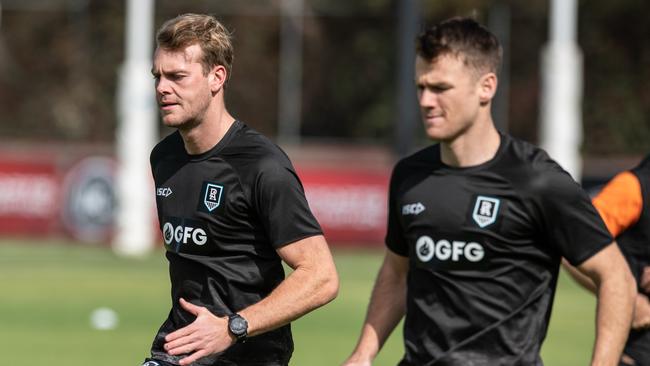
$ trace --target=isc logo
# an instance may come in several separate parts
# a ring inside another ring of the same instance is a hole
[[[440,261],[446,261],[450,260],[457,263],[462,257],[471,262],[480,262],[484,257],[485,253],[484,249],[479,243],[473,242],[457,241],[455,240],[451,241],[444,239],[439,240],[436,242],[430,237],[425,235],[418,238],[415,248],[418,258],[423,262],[428,262],[434,257]]]
[[[402,206],[402,215],[417,215],[419,214],[427,208],[421,203],[419,202],[415,203]]]
[[[156,195],[157,193],[157,196],[167,197],[171,195],[172,193],[172,192],[171,188],[167,187],[159,187],[161,188],[157,188]]]
[[[169,245],[173,242],[180,244],[187,244],[191,239],[191,242],[197,245],[204,245],[207,241],[207,235],[205,231],[201,228],[196,228],[178,225],[180,226],[175,227],[170,223],[168,222],[163,225],[163,235],[165,243]]]

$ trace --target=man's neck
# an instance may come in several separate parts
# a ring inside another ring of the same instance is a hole
[[[440,143],[441,149],[441,161],[447,165],[455,167],[468,167],[480,165],[494,158],[500,146],[501,138],[490,117],[488,119],[480,123],[475,124],[468,130],[453,140]]]
[[[218,112],[207,110],[203,119],[189,128],[178,129],[183,139],[186,152],[191,155],[196,155],[204,153],[211,149],[221,141],[235,120],[223,107]]]

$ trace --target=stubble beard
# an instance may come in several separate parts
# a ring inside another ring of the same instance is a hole
[[[425,121],[424,124],[425,133],[429,139],[436,142],[451,143],[459,137],[464,135],[473,125],[470,123],[463,124],[460,128],[455,128],[449,124],[453,124],[447,120],[442,126],[435,126],[431,125]]]

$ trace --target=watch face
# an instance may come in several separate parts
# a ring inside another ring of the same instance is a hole
[[[230,323],[229,326],[232,333],[237,336],[243,335],[246,333],[247,329],[247,321],[243,318],[240,316],[235,316],[230,319]]]
[[[244,320],[240,318],[234,318],[231,324],[233,330],[243,331],[246,327],[246,325]]]

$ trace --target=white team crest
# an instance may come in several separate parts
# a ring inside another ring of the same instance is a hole
[[[472,216],[473,220],[482,228],[483,228],[495,222],[497,215],[500,203],[499,199],[483,196],[478,196],[475,203]]]
[[[205,195],[204,199],[204,203],[206,207],[210,212],[219,206],[223,189],[223,186],[218,185],[210,183],[208,183],[206,187]]]

